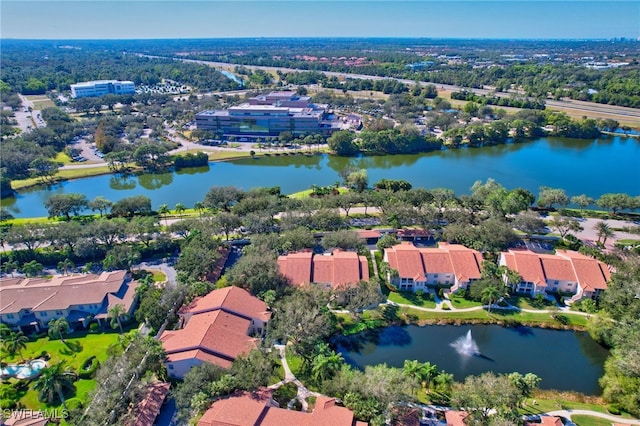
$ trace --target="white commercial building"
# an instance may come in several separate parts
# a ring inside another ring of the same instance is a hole
[[[108,94],[122,95],[125,94],[135,94],[135,84],[130,81],[106,80],[99,80],[97,81],[92,81],[73,84],[71,86],[72,97],[77,98],[102,96]]]

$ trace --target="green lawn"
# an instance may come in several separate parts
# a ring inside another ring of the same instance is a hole
[[[450,294],[449,298],[454,309],[464,309],[473,307],[482,306],[482,303],[465,299],[464,297],[454,294]]]
[[[27,348],[23,351],[22,355],[25,359],[38,357],[45,350],[51,358],[49,363],[52,364],[65,360],[67,365],[77,370],[84,360],[92,356],[96,356],[98,360],[103,361],[107,358],[106,349],[113,344],[117,342],[118,333],[109,331],[98,334],[75,333],[65,338],[66,344],[58,339],[52,340],[48,337],[43,337],[27,343]],[[7,362],[18,362],[21,358],[17,355],[10,357],[1,350],[2,359]]]
[[[76,371],[80,368],[83,362],[90,357],[95,356],[101,363],[107,359],[107,348],[118,341],[118,332],[105,332],[98,334],[87,334],[83,332],[73,334],[65,338],[66,344],[58,339],[51,340],[46,336],[27,343],[27,347],[21,354],[24,359],[37,358],[44,350],[50,355],[49,366],[65,360],[67,366]],[[30,385],[28,390],[20,395],[19,402],[29,409],[55,408],[59,406],[51,406],[41,403],[38,399],[36,391]],[[68,398],[75,397],[85,401],[89,393],[98,383],[94,380],[81,380],[75,382],[76,391],[74,395],[68,395]],[[20,355],[10,357],[2,350],[0,354],[4,362],[20,362]],[[15,383],[17,379],[11,379],[7,382]]]
[[[601,418],[591,416],[581,415],[574,415],[570,418],[576,425],[581,426],[611,426],[612,422],[608,420]]]
[[[167,277],[166,276],[163,272],[156,270],[151,270],[154,282],[162,282],[166,281]]]
[[[522,309],[546,309],[556,304],[546,299],[540,300],[532,298],[525,296],[510,296],[507,300],[511,305],[516,306]]]
[[[424,299],[411,292],[389,292],[388,299],[394,303],[405,304],[427,308],[435,308],[437,304],[433,301]]]

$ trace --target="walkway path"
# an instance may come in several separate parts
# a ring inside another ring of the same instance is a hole
[[[454,308],[448,300],[442,301],[436,297],[436,308],[427,308],[409,304],[402,304],[387,300],[386,304],[400,307],[404,307],[429,312],[439,312],[443,311],[442,305],[448,304],[450,308],[450,312],[468,312],[487,309],[488,305],[477,306],[468,308]],[[499,306],[494,304],[490,306],[492,310],[517,310],[521,312],[532,313],[566,313],[587,316],[591,316],[592,314],[576,311],[571,311],[566,307],[560,308],[557,310],[542,310],[518,308],[518,307],[510,305],[506,307]]]
[[[285,379],[267,387],[274,390],[288,383],[293,382],[297,387],[297,393],[296,398],[292,399],[287,405],[287,409],[292,409],[296,400],[299,401],[302,406],[302,411],[307,413],[308,409],[307,397],[313,396],[317,397],[322,395],[320,394],[309,390],[297,379],[290,369],[285,354],[286,345],[275,345],[273,347],[279,351],[281,363],[285,372]]]
[[[629,419],[589,410],[570,409],[568,410],[561,410],[553,411],[545,413],[546,415],[553,416],[559,416],[569,418],[573,415],[584,415],[602,418],[616,423],[625,424],[636,425],[640,425],[640,420],[634,419]]]

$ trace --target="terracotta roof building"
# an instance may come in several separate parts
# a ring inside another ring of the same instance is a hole
[[[521,282],[513,286],[516,292],[532,295],[548,292],[573,293],[572,301],[576,301],[583,297],[595,297],[601,292],[606,290],[610,275],[607,265],[595,259],[574,251],[557,250],[556,254],[541,254],[526,250],[510,250],[501,253],[500,260],[501,265],[519,273],[521,277]]]
[[[314,284],[334,289],[369,280],[368,260],[354,252],[335,250],[332,255],[314,255],[311,251],[293,253],[278,257],[278,264],[281,272],[293,285],[300,286]]]
[[[346,408],[336,405],[335,399],[322,396],[318,397],[313,412],[306,413],[279,408],[278,404],[271,398],[272,390],[264,389],[253,393],[241,392],[227,398],[216,400],[199,421],[197,426],[282,426],[286,425],[307,426],[365,426],[367,423],[355,421],[352,412]]]
[[[136,289],[140,283],[131,280],[126,271],[115,271],[98,274],[58,275],[50,279],[44,278],[0,278],[0,321],[9,325],[27,331],[45,329],[49,321],[63,317],[67,319],[71,327],[87,325],[86,319],[91,316],[100,321],[107,318],[109,309],[119,304],[123,305],[127,314],[132,314],[137,300]]]
[[[480,252],[456,244],[440,243],[438,248],[419,248],[408,242],[404,242],[398,245],[385,249],[384,260],[389,263],[390,268],[398,271],[398,276],[392,279],[392,283],[403,291],[415,291],[423,289],[428,286],[445,285],[451,285],[451,292],[461,288],[466,288],[471,281],[481,278],[481,264],[483,260]]]
[[[466,426],[465,419],[468,415],[468,413],[464,411],[449,410],[445,412],[446,426]]]
[[[3,420],[0,416],[0,425],[11,426],[44,426],[54,424],[45,415],[47,414],[39,411],[25,410],[24,411],[18,410],[13,411],[9,410],[11,411],[11,415],[7,418]]]
[[[179,311],[181,329],[172,331],[164,331],[159,338],[167,355],[165,363],[170,377],[181,378],[193,367],[205,361],[228,369],[238,356],[246,354],[256,347],[259,339],[250,336],[261,336],[271,316],[265,303],[238,287],[232,286],[212,291],[205,296],[196,299]]]
[[[525,426],[541,426],[539,425],[546,426],[563,426],[563,424],[560,418],[559,417],[542,415],[544,416],[540,416],[541,421],[539,423],[537,422],[525,422]]]
[[[158,415],[168,393],[169,393],[170,383],[162,382],[156,382],[148,386],[145,398],[138,404],[134,408],[131,413],[132,421],[127,422],[127,426],[146,426],[153,425]]]

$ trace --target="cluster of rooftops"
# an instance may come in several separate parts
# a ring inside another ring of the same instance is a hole
[[[193,367],[206,362],[228,369],[237,357],[246,354],[256,347],[273,313],[264,302],[239,287],[225,287],[198,298],[179,309],[179,329],[162,331],[159,338],[167,354],[165,362],[170,377],[181,378]],[[128,314],[135,308],[137,284],[124,270],[97,274],[58,276],[51,279],[3,277],[0,281],[0,313],[2,322],[17,328],[28,327],[45,328],[49,320],[62,317],[86,327],[85,320],[106,318],[109,309],[120,303]],[[574,301],[584,297],[593,297],[606,288],[611,275],[606,264],[576,252],[559,250],[554,254],[541,254],[526,250],[509,250],[501,254],[499,263],[518,273],[522,279],[513,287],[516,291],[533,294],[549,291],[572,292]],[[433,248],[417,247],[410,241],[384,249],[384,259],[397,274],[388,276],[400,290],[415,291],[432,286],[450,285],[450,290],[465,288],[481,278],[482,256],[478,251],[456,244],[441,243]],[[242,393],[216,401],[199,422],[198,426],[260,424],[356,425],[352,411],[336,405],[332,398],[318,398],[315,410],[310,414],[280,409],[267,388],[255,393]],[[281,272],[293,286],[317,285],[327,289],[346,289],[370,278],[367,258],[350,251],[335,250],[329,254],[315,254],[309,250],[280,256],[277,261]]]

